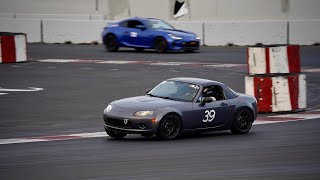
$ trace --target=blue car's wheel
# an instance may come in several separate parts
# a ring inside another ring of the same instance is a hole
[[[165,38],[161,37],[157,37],[159,38],[156,38],[154,46],[157,52],[162,53],[166,52],[167,50],[167,40],[166,42]]]
[[[246,109],[241,109],[236,115],[234,118],[233,123],[231,129],[230,129],[232,133],[237,134],[243,134],[247,133],[251,129],[254,118],[253,115],[250,110]]]
[[[175,138],[179,135],[181,127],[180,119],[177,115],[171,114],[167,115],[160,121],[159,128],[157,134],[158,137],[165,140],[170,140]]]
[[[117,39],[114,35],[107,35],[105,39],[105,44],[107,51],[112,52],[114,52],[118,51],[119,47]]]

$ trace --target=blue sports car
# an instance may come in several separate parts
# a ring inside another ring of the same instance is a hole
[[[155,135],[163,139],[175,139],[180,133],[194,131],[202,132],[205,131],[230,130],[234,133],[239,134],[246,134],[250,129],[257,116],[258,109],[255,97],[235,92],[225,85],[219,82],[205,79],[191,78],[172,78],[162,82],[149,91],[146,95],[122,99],[111,102],[105,109],[103,115],[105,126],[105,131],[109,136],[117,139],[122,138],[128,134],[141,134],[144,136],[151,136]]]
[[[112,52],[118,51],[119,47],[129,47],[137,49],[135,50],[141,51],[144,49],[155,49],[157,52],[162,53],[171,50],[183,50],[189,52],[191,52],[199,49],[200,42],[200,38],[194,33],[176,29],[165,21],[159,19],[149,18],[130,18],[118,22],[112,23],[107,24],[102,33],[102,38],[103,42],[106,47],[107,51]]]

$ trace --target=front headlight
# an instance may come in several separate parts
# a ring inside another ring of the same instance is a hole
[[[138,111],[134,113],[134,116],[138,116],[142,117],[145,116],[149,116],[153,114],[153,111]]]
[[[168,34],[169,37],[173,39],[177,40],[184,39],[180,37],[172,34]]]
[[[201,38],[197,36],[196,39],[198,40],[202,39]]]
[[[104,111],[105,112],[110,112],[112,109],[112,105],[110,103]]]

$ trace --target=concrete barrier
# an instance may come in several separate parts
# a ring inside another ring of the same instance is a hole
[[[21,19],[54,19],[71,20],[90,20],[91,15],[89,14],[24,14],[20,13],[22,14],[16,14],[16,16],[14,17]]]
[[[239,45],[254,45],[259,43],[267,45],[276,44],[287,44],[288,41],[290,44],[311,45],[316,43],[320,43],[320,36],[319,32],[320,26],[320,20],[314,20],[312,21],[247,21],[243,22],[221,21],[168,21],[176,28],[196,33],[201,39],[202,44],[210,46]],[[63,43],[67,42],[78,43],[83,43],[102,42],[100,36],[103,28],[107,22],[112,22],[114,21],[103,20],[105,17],[98,14],[81,16],[73,15],[69,17],[63,15],[59,16],[27,15],[17,14],[17,18],[0,18],[0,31],[7,32],[22,32],[27,34],[28,42]],[[23,19],[26,18],[64,18],[66,19]],[[67,18],[84,18],[87,20],[71,20]],[[11,15],[5,13],[5,16],[11,17]]]
[[[290,112],[304,110],[306,107],[306,75],[299,73],[301,72],[300,59],[300,47],[296,45],[292,45],[284,46],[279,46],[249,47],[247,56],[248,64],[248,74],[250,75],[245,77],[245,93],[256,97],[258,105],[259,112],[269,113],[272,112]]]
[[[90,43],[97,42],[101,43],[102,41],[100,36],[102,31],[104,26],[110,21],[88,20],[43,20],[43,42],[48,43],[64,43],[68,42],[73,43]]]
[[[29,19],[18,19],[4,18],[0,18],[0,31],[5,32],[24,33],[28,34],[27,35],[27,41],[30,42],[41,42],[41,20]]]
[[[279,46],[271,46],[253,47],[249,47],[247,55],[248,73],[249,75],[264,74],[277,74],[281,73],[285,74],[292,73],[300,73],[300,46],[296,45],[281,45]]]
[[[175,27],[177,29],[179,29],[193,32],[198,36],[201,38],[201,44],[203,45],[204,43],[203,38],[204,40],[203,28],[203,24],[205,23],[198,21],[170,21],[169,23]]]
[[[212,22],[208,21],[210,22],[205,22],[204,35],[204,44],[209,46],[216,45],[226,45],[230,44],[239,45],[254,45],[259,43],[266,44],[287,44],[287,22],[283,21],[250,21],[244,22],[218,21]]]
[[[290,21],[289,24],[289,40],[290,44],[310,45],[317,44],[315,43],[319,44],[320,42],[320,20],[309,20],[307,21]]]
[[[22,62],[27,61],[26,44],[26,34],[24,33],[16,33],[4,32],[0,32],[0,63],[11,63]]]
[[[13,13],[0,13],[0,18],[15,18],[15,14]]]
[[[306,107],[306,78],[305,74],[288,74],[290,75],[274,76],[245,76],[245,93],[256,97],[258,104],[259,113],[260,112],[268,113],[273,112],[290,112],[304,110]]]

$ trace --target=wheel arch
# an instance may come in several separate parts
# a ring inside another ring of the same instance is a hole
[[[158,124],[162,123],[161,122],[164,118],[165,117],[171,114],[178,116],[180,123],[181,127],[180,132],[182,128],[183,130],[183,125],[182,121],[183,117],[182,119],[182,113],[176,110],[172,109],[169,110],[168,108],[167,110],[163,111],[160,116],[162,116],[158,119],[160,119]]]
[[[250,111],[253,116],[254,116],[254,112],[252,108],[248,106],[242,106],[238,107],[235,111],[234,115],[235,115],[240,111],[244,109],[246,109]]]
[[[165,40],[167,43],[167,39],[162,35],[158,35],[154,37],[153,40],[152,47],[155,48],[156,42],[157,39],[161,38],[165,39]]]
[[[116,35],[112,32],[108,32],[108,33],[104,35],[103,40],[103,44],[106,44],[106,40],[107,36],[111,36],[110,35],[114,36],[117,40],[118,42],[118,39]]]
[[[254,116],[254,112],[253,109],[248,106],[242,105],[244,106],[240,106],[235,109],[234,110],[232,114],[231,115],[230,119],[227,124],[226,126],[228,129],[231,128],[233,123],[235,119],[235,117],[241,110],[245,109],[249,110],[252,115]]]

